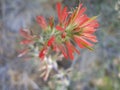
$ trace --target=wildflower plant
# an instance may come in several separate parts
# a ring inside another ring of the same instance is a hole
[[[46,20],[43,16],[37,16],[36,19],[37,23],[39,24],[42,29],[40,35],[35,35],[29,30],[25,29],[21,29],[20,32],[21,36],[24,38],[20,43],[23,45],[25,45],[25,49],[18,55],[21,56],[22,56],[26,54],[29,54],[35,57],[38,57],[41,63],[41,67],[40,71],[42,71],[42,74],[39,76],[43,77],[44,80],[47,80],[52,70],[53,70],[58,74],[61,74],[60,70],[59,70],[57,62],[58,60],[62,60],[64,56],[67,59],[74,60],[74,53],[80,54],[80,51],[75,47],[77,46],[80,48],[87,48],[91,50],[92,50],[92,46],[97,42],[97,39],[94,33],[98,27],[99,25],[97,21],[96,20],[96,16],[92,17],[93,18],[88,17],[85,13],[86,9],[82,4],[79,4],[79,6],[73,10],[69,12],[67,7],[62,7],[61,3],[57,3],[56,6],[57,13],[58,17],[58,22],[56,23],[54,22],[54,18],[52,17],[49,18],[48,23]],[[56,75],[58,76],[60,75]]]

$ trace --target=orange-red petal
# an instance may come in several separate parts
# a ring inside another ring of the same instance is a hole
[[[84,48],[85,47],[81,44],[81,40],[76,36],[74,36],[74,39],[77,44],[80,48]]]
[[[48,41],[47,45],[50,46],[52,45],[55,40],[55,36],[52,36]]]
[[[21,36],[27,39],[31,39],[32,37],[29,33],[29,32],[22,29],[20,29],[20,32]]]
[[[87,33],[91,34],[95,32],[96,30],[95,31],[94,27],[85,27],[83,31],[83,32],[87,34]]]
[[[66,48],[62,45],[57,45],[59,49],[67,60],[68,57]]]
[[[78,41],[77,40],[77,44],[80,43],[84,46],[92,46],[94,45],[90,43],[81,37],[79,36],[75,36],[75,37]]]
[[[59,22],[61,22],[61,3],[59,1],[56,5],[57,12],[58,16]]]
[[[91,34],[85,34],[87,33],[83,34],[83,36],[82,37],[93,42],[97,42],[97,40],[96,36]]]
[[[62,10],[61,17],[62,20],[61,21],[62,24],[66,19],[68,15],[67,8],[68,7],[64,7],[64,9]]]
[[[58,26],[57,24],[56,29],[60,31],[64,31],[65,29],[60,26]]]
[[[73,56],[74,50],[71,48],[70,43],[71,42],[66,42],[66,46],[68,51],[68,54],[71,60],[75,59],[74,58],[74,54]]]
[[[60,2],[56,4],[56,7],[58,16],[59,22],[63,24],[67,17],[68,16],[67,7],[64,7],[63,10]]]
[[[42,49],[39,54],[39,57],[43,60],[45,56],[47,49],[46,47]]]
[[[81,21],[82,18],[81,17],[86,10],[86,8],[81,8],[83,9],[79,10],[78,14],[76,16],[75,21]]]
[[[47,24],[45,18],[42,16],[37,16],[36,19],[38,23],[41,27],[41,28],[45,29],[47,26]]]
[[[25,45],[26,44],[30,44],[34,42],[35,41],[31,40],[25,39],[26,40],[22,40],[20,43],[20,44]]]
[[[54,25],[54,19],[55,18],[51,17],[49,19],[49,24],[52,29]]]
[[[90,41],[95,42],[95,43],[99,41],[97,39],[92,37],[88,37],[82,36],[82,38],[83,38]]]

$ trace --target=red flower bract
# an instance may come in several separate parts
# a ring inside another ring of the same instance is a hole
[[[45,46],[39,53],[39,58],[40,56],[41,60],[43,60],[47,51],[47,48]]]
[[[61,3],[57,3],[56,7],[58,15],[59,22],[62,24],[62,22],[63,24],[65,20],[66,21],[68,15],[67,8],[68,7],[64,7],[62,11],[62,9],[61,6],[62,8]]]
[[[41,27],[41,28],[45,30],[47,26],[47,24],[45,18],[41,16],[37,16],[36,19],[36,20]]]
[[[28,30],[26,30],[26,31],[21,29],[20,32],[21,36],[23,36],[24,40],[23,40],[19,43],[23,45],[26,44],[27,45],[28,44],[32,44],[33,43],[35,38],[38,38],[36,36],[32,36]]]
[[[74,52],[77,52],[79,55],[80,52],[69,42],[71,41],[67,41],[66,44],[68,50],[68,54],[71,60],[72,59],[73,61],[74,58],[74,54],[73,56]]]
[[[20,29],[20,32],[21,36],[25,38],[26,39],[32,39],[33,38],[32,35],[31,36],[29,30],[24,29],[26,30]]]
[[[62,53],[66,59],[68,58],[67,51],[64,45],[62,43],[61,45],[57,45],[58,48]]]
[[[60,26],[56,26],[56,29],[62,32],[65,30],[65,29]]]
[[[53,45],[52,44],[55,40],[55,36],[52,36],[48,41],[47,45],[49,46]]]

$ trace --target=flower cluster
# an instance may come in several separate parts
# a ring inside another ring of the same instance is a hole
[[[80,47],[78,48],[87,48],[91,50],[92,49],[91,47],[95,44],[92,44],[97,42],[97,39],[94,33],[98,27],[99,25],[97,21],[96,22],[96,17],[89,18],[85,13],[86,9],[82,4],[78,4],[80,5],[75,9],[72,11],[68,11],[67,7],[62,8],[61,3],[57,3],[56,8],[58,16],[58,22],[56,25],[54,22],[54,18],[52,17],[49,18],[49,22],[47,22],[45,18],[42,16],[38,16],[37,15],[36,20],[42,29],[43,29],[41,34],[39,36],[35,35],[33,35],[29,32],[25,30],[21,30],[20,32],[23,37],[26,38],[20,43],[23,44],[24,44],[28,46],[33,45],[37,46],[39,51],[38,55],[41,60],[44,60],[44,57],[51,53],[52,52],[58,52],[63,54],[65,58],[70,58],[72,61],[74,58],[74,54],[75,52],[79,54],[80,54],[80,51],[74,46],[77,45]],[[23,51],[20,55],[20,56],[27,53],[27,52],[31,52],[30,47],[29,47]]]

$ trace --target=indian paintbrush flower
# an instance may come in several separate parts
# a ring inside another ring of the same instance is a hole
[[[75,52],[79,54],[80,54],[80,51],[74,46],[77,45],[81,48],[86,48],[91,49],[91,47],[95,44],[92,44],[97,42],[97,39],[94,33],[98,27],[99,25],[97,21],[96,22],[96,17],[91,17],[93,18],[88,17],[85,13],[86,9],[82,4],[78,4],[80,5],[75,9],[72,11],[68,11],[67,7],[62,8],[62,7],[61,3],[57,3],[56,6],[56,8],[58,16],[58,22],[55,26],[54,19],[55,18],[51,17],[50,16],[49,20],[48,24],[43,16],[38,16],[37,15],[36,20],[42,29],[43,29],[41,34],[39,35],[40,37],[36,39],[37,36],[32,36],[27,33],[28,32],[22,31],[21,30],[22,34],[21,34],[25,39],[26,40],[22,41],[22,44],[32,44],[39,43],[35,45],[38,45],[39,49],[38,57],[40,57],[40,59],[44,59],[44,58],[47,54],[51,54],[49,53],[48,52],[52,51],[60,52],[65,56],[63,57],[67,58],[69,57],[72,61],[74,58],[74,54]],[[41,43],[42,41],[42,44],[38,44]]]
[[[64,48],[68,50],[62,50],[63,54],[65,57],[68,56],[71,58],[69,59],[74,59],[74,54],[73,56],[74,52],[80,53],[79,52],[75,47],[73,44],[74,43],[75,43],[81,48],[85,48],[85,47],[89,49],[91,49],[91,45],[92,46],[94,45],[90,42],[97,42],[97,39],[95,35],[93,34],[96,30],[96,29],[99,25],[97,21],[96,20],[95,21],[96,17],[90,18],[85,14],[84,13],[86,10],[86,8],[81,6],[83,5],[81,4],[73,11],[71,13],[67,11],[67,7],[64,7],[62,10],[62,7],[60,3],[57,3],[56,7],[57,9],[58,16],[59,22],[57,26],[56,25],[56,29],[62,33],[62,38],[60,39],[65,39],[64,42],[63,41],[61,45],[63,47],[66,47]],[[62,44],[64,43],[64,46]]]

